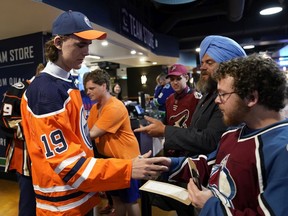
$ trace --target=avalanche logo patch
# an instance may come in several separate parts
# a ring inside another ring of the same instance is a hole
[[[236,196],[237,190],[236,185],[231,175],[229,170],[226,165],[228,161],[230,154],[227,154],[220,163],[213,166],[210,176],[209,188],[214,191],[214,194],[221,200],[223,204],[228,206],[234,208],[232,201],[235,196]]]

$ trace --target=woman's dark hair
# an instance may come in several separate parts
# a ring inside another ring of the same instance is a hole
[[[117,97],[119,100],[123,100],[122,95],[122,88],[120,84],[121,83],[115,82],[112,87],[112,95],[117,96]],[[114,89],[116,85],[119,85],[120,89],[120,91],[117,95],[117,93],[115,93]]]

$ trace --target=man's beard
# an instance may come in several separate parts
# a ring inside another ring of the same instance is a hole
[[[202,93],[202,94],[211,93],[217,89],[217,82],[209,75],[208,79],[206,79],[206,80],[200,77],[199,81],[197,82],[196,89]]]
[[[236,104],[234,106],[233,110],[232,110],[227,113],[223,113],[223,120],[225,124],[225,125],[230,126],[237,126],[243,122],[245,118],[245,117],[250,110],[248,106],[242,101],[241,100],[237,100]]]

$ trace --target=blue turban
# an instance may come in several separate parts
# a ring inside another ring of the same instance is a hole
[[[214,60],[218,63],[224,62],[234,58],[237,57],[246,56],[246,54],[242,47],[236,42],[233,40],[227,37],[220,36],[214,35],[210,35],[212,36],[208,36],[201,42],[200,49],[200,62],[205,54],[208,54]]]

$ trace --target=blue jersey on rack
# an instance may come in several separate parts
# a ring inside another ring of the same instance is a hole
[[[169,82],[168,84],[167,84],[163,87],[158,95],[158,96],[153,99],[153,104],[159,109],[157,110],[165,111],[165,104],[166,100],[170,94],[174,93],[174,91]]]

